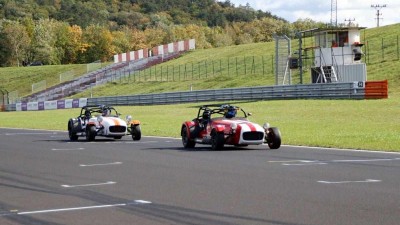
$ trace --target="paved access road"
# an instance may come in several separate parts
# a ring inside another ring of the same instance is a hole
[[[389,225],[398,224],[400,220],[400,155],[396,154],[283,146],[278,150],[266,150],[268,146],[257,146],[238,149],[228,148],[223,151],[211,151],[208,146],[199,146],[194,150],[184,150],[179,139],[143,137],[141,141],[134,142],[128,136],[118,140],[99,138],[94,142],[88,143],[84,141],[68,142],[67,132],[13,129],[0,129],[0,224],[97,224],[197,224],[202,225],[249,224],[304,225],[330,224]]]

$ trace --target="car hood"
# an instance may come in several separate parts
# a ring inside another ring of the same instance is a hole
[[[103,117],[102,125],[103,123],[103,125],[114,126],[124,126],[126,127],[127,125],[125,121],[119,118],[113,117]]]
[[[242,128],[242,131],[259,131],[263,132],[264,130],[260,125],[246,120],[240,119],[220,119],[212,121],[213,126],[218,125],[228,126],[231,127],[234,123]]]
[[[112,126],[124,126],[126,127],[127,125],[125,121],[119,118],[115,117],[103,117],[103,121],[100,123],[97,122],[97,118],[92,118],[91,117],[90,122],[94,122],[96,124],[100,125],[100,124],[107,127]]]

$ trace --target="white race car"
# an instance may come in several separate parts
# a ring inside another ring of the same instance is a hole
[[[133,140],[141,140],[141,129],[139,120],[132,120],[132,116],[126,116],[126,121],[119,118],[120,114],[113,107],[107,106],[101,105],[103,106],[86,106],[82,107],[80,115],[76,118],[69,119],[68,124],[68,129],[69,139],[72,141],[76,141],[81,135],[81,137],[85,136],[87,141],[94,141],[96,136],[111,137],[109,138],[120,139],[126,135],[131,135]]]

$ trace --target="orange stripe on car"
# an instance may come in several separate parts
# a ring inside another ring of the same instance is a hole
[[[112,118],[112,119],[114,122],[116,126],[117,126],[121,125],[119,120],[116,118]]]

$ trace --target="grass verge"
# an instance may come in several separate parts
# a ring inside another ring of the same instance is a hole
[[[268,122],[273,126],[278,126],[282,134],[283,144],[292,145],[328,147],[400,152],[400,117],[398,116],[399,96],[393,96],[388,99],[378,100],[297,100],[275,101],[231,102],[254,114],[249,119],[260,124]],[[180,127],[183,121],[193,119],[197,114],[198,106],[207,103],[193,103],[189,104],[154,106],[130,106],[116,107],[123,115],[130,114],[141,121],[143,135],[174,137],[180,137]],[[63,110],[12,112],[0,113],[0,127],[32,128],[39,129],[66,130],[68,119],[79,115],[80,109],[67,109]]]

